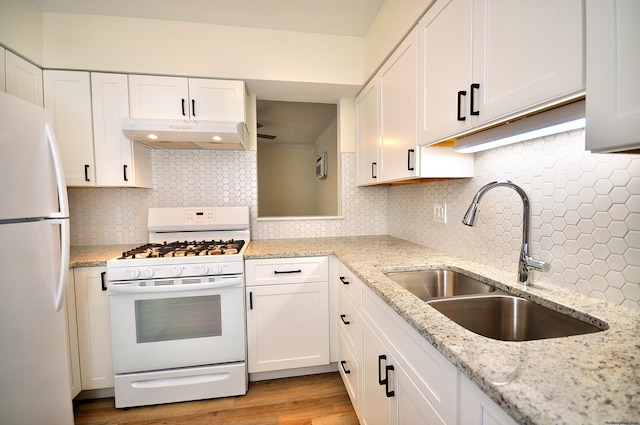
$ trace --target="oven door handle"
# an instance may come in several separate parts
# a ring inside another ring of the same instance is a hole
[[[241,287],[243,284],[243,279],[240,277],[234,277],[230,278],[223,278],[214,282],[171,285],[142,286],[127,284],[109,284],[109,293],[114,294],[150,293],[175,292],[181,292],[212,289],[218,289],[232,287]]]

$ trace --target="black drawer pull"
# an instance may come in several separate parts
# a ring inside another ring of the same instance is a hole
[[[341,361],[340,363],[343,370],[345,374],[350,374],[351,372],[350,370],[346,369],[346,361]]]
[[[385,369],[385,391],[387,398],[394,397],[395,393],[393,390],[389,391],[389,380],[390,382],[389,375],[389,371],[394,371],[394,366],[392,365],[387,365]]]
[[[89,182],[90,180],[88,176],[88,170],[90,166],[87,164],[85,164],[84,167],[84,177],[86,182]]]
[[[339,278],[341,282],[345,285],[348,285],[349,283],[350,282],[346,280],[344,276],[340,276]]]
[[[195,111],[195,99],[192,99],[192,108],[191,113],[192,111],[192,116],[194,117],[196,116]]]
[[[457,120],[460,121],[465,121],[466,117],[461,115],[461,108],[463,103],[462,100],[462,96],[466,96],[467,92],[465,91],[458,91],[457,110]]]
[[[253,310],[253,297],[252,292],[249,292],[249,310]]]
[[[123,166],[123,177],[125,182],[128,182],[127,170],[128,166],[126,164],[124,165]]]
[[[289,274],[302,273],[302,270],[300,269],[296,269],[298,270],[294,270],[278,271],[279,270],[274,271],[274,274]]]
[[[107,289],[106,283],[105,280],[106,272],[101,272],[101,287],[102,291],[106,291]]]
[[[409,171],[414,171],[415,169],[413,165],[412,167],[412,160],[411,162],[412,154],[416,152],[415,151],[414,149],[408,149],[407,162],[407,167]]]
[[[476,83],[472,83],[474,84],[471,84],[470,93],[470,115],[477,116],[480,114],[479,110],[475,109],[474,110],[476,100],[474,99],[476,98],[475,93],[479,92],[480,84]]]
[[[371,177],[374,179],[378,178],[377,177],[377,164],[376,162],[372,162],[371,171]]]
[[[181,99],[181,103],[182,115],[185,116],[186,116],[185,109],[185,99],[183,98]]]
[[[343,323],[343,324],[348,325],[350,324],[350,321],[346,320],[346,315],[344,314],[340,314],[340,318]]]

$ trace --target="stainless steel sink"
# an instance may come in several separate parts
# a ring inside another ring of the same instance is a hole
[[[435,269],[431,270],[426,270],[391,272],[385,275],[424,301],[429,301],[437,298],[496,293],[503,293],[492,286],[458,272],[444,269]]]
[[[477,334],[498,340],[509,341],[525,341],[561,337],[599,332],[605,330],[522,298],[506,295],[489,296],[442,299],[430,301],[430,305],[461,326]]]

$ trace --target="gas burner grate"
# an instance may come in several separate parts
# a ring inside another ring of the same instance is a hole
[[[171,257],[186,257],[216,255],[229,255],[239,253],[244,245],[244,240],[236,240],[232,239],[225,241],[221,240],[199,241],[182,241],[167,243],[149,243],[124,252],[118,259],[164,258]]]

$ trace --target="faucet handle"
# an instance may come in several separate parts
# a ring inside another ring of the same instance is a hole
[[[535,259],[531,257],[527,256],[525,259],[526,266],[531,269],[546,272],[550,270],[550,264],[540,260]]]

